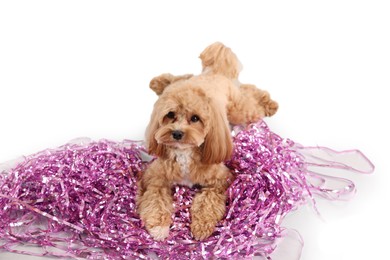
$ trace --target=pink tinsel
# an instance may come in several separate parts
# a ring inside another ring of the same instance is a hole
[[[282,235],[281,222],[287,214],[309,200],[314,200],[312,194],[318,194],[329,199],[339,199],[354,192],[353,183],[345,179],[335,179],[343,186],[339,188],[326,187],[326,179],[333,178],[311,171],[312,166],[363,172],[371,172],[374,166],[357,150],[338,153],[323,147],[304,148],[287,139],[283,139],[271,131],[264,122],[259,122],[237,132],[234,137],[234,155],[227,165],[237,177],[228,190],[227,212],[225,218],[217,225],[216,230],[210,238],[200,242],[193,239],[189,228],[190,220],[189,210],[195,190],[180,186],[173,188],[175,212],[169,238],[162,242],[155,242],[145,230],[135,211],[135,203],[137,174],[145,168],[148,162],[144,159],[145,151],[141,144],[133,141],[113,142],[105,140],[83,144],[68,144],[57,149],[44,151],[28,157],[11,169],[0,173],[0,248],[13,252],[40,255],[50,255],[96,259],[112,259],[151,258],[156,256],[166,259],[250,258],[256,255],[268,256],[277,246],[276,240]],[[362,165],[357,169],[341,160],[338,155],[352,154]],[[42,253],[34,253],[15,249],[19,245],[33,245],[42,248]]]

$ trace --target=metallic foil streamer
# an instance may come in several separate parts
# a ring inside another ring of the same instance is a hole
[[[368,173],[373,171],[373,166],[363,154],[356,150],[337,152],[325,147],[303,147],[270,131],[266,124],[262,121],[243,128],[234,128],[234,156],[226,164],[237,177],[227,191],[227,212],[211,237],[203,241],[194,240],[190,231],[190,209],[193,196],[198,190],[180,186],[173,187],[172,192],[175,211],[168,240],[160,242],[154,241],[145,230],[136,212],[135,203],[138,176],[148,164],[145,151],[140,142],[129,141],[115,142],[103,140],[97,142],[71,143],[56,149],[49,149],[27,157],[11,169],[3,170],[0,176],[0,248],[12,252],[43,256],[76,257],[92,259],[149,259],[153,258],[174,259],[207,259],[211,258],[232,259],[243,259],[255,256],[269,257],[286,231],[281,224],[286,215],[308,201],[314,201],[313,195],[319,195],[330,200],[343,199],[354,193],[354,184],[347,179],[332,177],[314,171],[319,168]],[[41,253],[20,249],[19,245],[41,248]]]

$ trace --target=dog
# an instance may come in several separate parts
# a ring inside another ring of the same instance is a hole
[[[151,80],[150,87],[159,97],[155,104],[146,133],[146,141],[148,152],[157,157],[147,168],[138,182],[137,211],[149,234],[156,240],[165,240],[168,236],[173,214],[172,189],[174,185],[196,186],[200,188],[195,196],[190,210],[191,218],[190,226],[193,237],[197,240],[203,240],[212,235],[216,225],[224,216],[226,209],[226,190],[235,178],[223,162],[230,159],[233,149],[230,124],[246,124],[257,121],[266,116],[272,116],[276,111],[279,105],[271,99],[269,93],[258,89],[253,85],[241,84],[238,80],[241,65],[236,56],[229,48],[220,43],[214,43],[205,49],[200,55],[203,69],[201,74],[196,76],[189,74],[178,76],[163,74]]]

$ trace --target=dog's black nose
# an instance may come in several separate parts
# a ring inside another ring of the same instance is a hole
[[[172,136],[175,140],[179,140],[182,139],[182,138],[184,134],[183,132],[179,130],[176,130],[172,132]]]

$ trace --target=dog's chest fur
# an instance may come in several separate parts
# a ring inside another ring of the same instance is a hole
[[[185,185],[191,187],[193,184],[190,179],[190,165],[193,159],[192,158],[192,150],[178,150],[174,152],[176,162],[180,171],[181,179],[178,183],[178,184]]]

